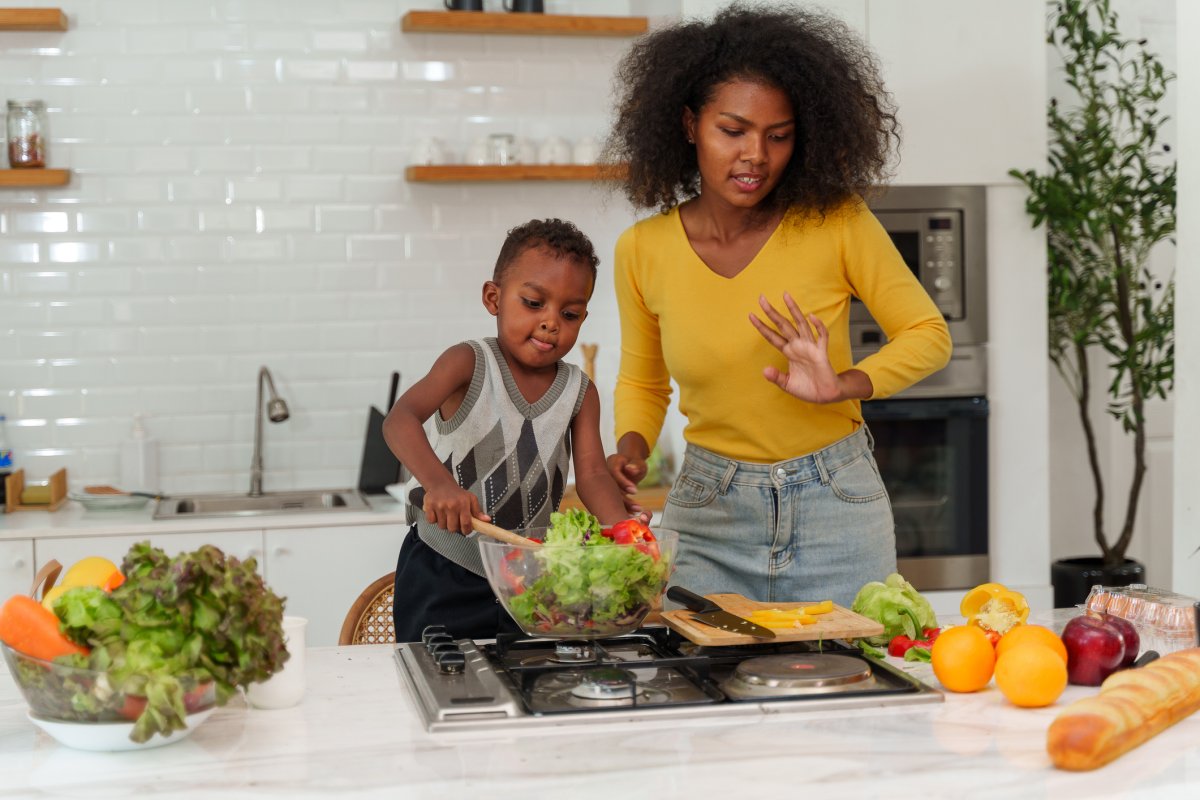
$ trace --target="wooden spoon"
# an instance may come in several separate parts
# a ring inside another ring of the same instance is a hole
[[[154,499],[161,499],[163,495],[145,492],[131,492],[118,489],[108,485],[95,485],[84,487],[84,493],[94,495],[114,495],[144,497]]]
[[[475,531],[494,539],[511,544],[541,546],[540,541],[525,537],[476,518],[472,518],[472,526]]]

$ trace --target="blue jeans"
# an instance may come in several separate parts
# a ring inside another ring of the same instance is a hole
[[[687,445],[681,471],[667,498],[660,526],[680,533],[676,570],[670,582],[701,594],[737,592],[751,599],[771,602],[831,600],[848,608],[859,588],[868,581],[881,580],[896,569],[894,524],[890,502],[871,452],[874,443],[865,427],[813,454],[773,464],[756,464],[733,461],[691,444]]]

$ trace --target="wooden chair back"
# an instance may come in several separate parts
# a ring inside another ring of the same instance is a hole
[[[396,642],[393,617],[393,602],[395,574],[393,571],[371,583],[359,596],[352,605],[344,620],[339,637],[339,645],[348,645],[392,643]]]

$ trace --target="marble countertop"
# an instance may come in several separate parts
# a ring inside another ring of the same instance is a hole
[[[370,509],[349,511],[315,511],[239,516],[162,519],[153,519],[155,503],[150,501],[142,508],[130,510],[87,510],[77,501],[69,501],[55,512],[32,510],[0,514],[0,541],[10,540],[121,534],[148,534],[174,532],[259,530],[263,529],[387,524],[406,521],[403,505],[388,495],[372,495],[367,498]]]
[[[27,721],[24,701],[8,676],[0,672],[0,796],[73,798],[334,797],[606,798],[637,797],[670,798],[793,797],[807,789],[835,797],[1082,798],[1115,797],[1194,798],[1200,781],[1200,714],[1183,721],[1112,764],[1090,773],[1066,773],[1052,768],[1044,749],[1045,728],[1065,703],[1096,690],[1070,686],[1057,706],[1034,710],[1011,707],[994,687],[972,695],[948,695],[943,704],[696,721],[600,724],[514,734],[426,734],[394,669],[390,645],[308,649],[308,692],[301,706],[275,712],[248,708],[239,697],[219,710],[188,739],[154,750],[107,754],[74,751],[59,745]],[[936,685],[928,665],[903,665],[916,676]]]

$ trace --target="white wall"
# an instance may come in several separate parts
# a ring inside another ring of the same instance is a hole
[[[1200,406],[1200,316],[1180,312],[1176,315],[1177,355],[1176,413],[1174,421],[1177,446],[1174,453],[1175,478],[1172,583],[1174,590],[1200,598],[1200,507],[1196,484],[1200,470],[1200,419],[1194,411]],[[1193,145],[1180,152],[1178,190],[1178,263],[1188,266],[1177,275],[1177,304],[1184,309],[1200,309],[1200,278],[1194,266],[1200,263],[1200,151]],[[1177,2],[1179,58],[1178,121],[1179,141],[1200,142],[1200,53],[1194,45],[1200,38],[1200,5],[1187,0]]]
[[[1059,375],[1047,364],[1050,373],[1051,487],[1052,558],[1100,554],[1094,539],[1092,514],[1095,492],[1076,404]],[[1138,507],[1137,524],[1128,555],[1145,563],[1149,583],[1167,587],[1172,581],[1172,515],[1174,475],[1175,409],[1179,401],[1173,396],[1166,401],[1154,400],[1147,403],[1147,471]],[[1133,459],[1133,442],[1105,412],[1107,392],[1105,357],[1098,352],[1091,361],[1094,376],[1101,376],[1094,384],[1092,406],[1105,478],[1105,531],[1110,543],[1116,540],[1126,511]],[[1124,36],[1145,39],[1169,71],[1176,72],[1182,48],[1176,49],[1175,0],[1115,0],[1112,4]],[[1177,130],[1175,107],[1183,95],[1178,82],[1171,83],[1160,107],[1170,116],[1162,131],[1162,140],[1174,146],[1187,140]],[[1166,242],[1155,251],[1150,266],[1157,275],[1167,276],[1176,267],[1176,248]],[[1048,47],[1050,93],[1057,97],[1069,97],[1057,55]],[[1178,309],[1188,308],[1185,296],[1177,295]],[[1186,321],[1187,313],[1176,313],[1177,326]],[[1178,220],[1181,232],[1185,227],[1182,215]]]
[[[603,135],[611,67],[629,40],[604,38],[406,35],[399,28],[404,10],[435,6],[427,0],[187,0],[22,0],[22,5],[61,5],[71,20],[66,33],[0,33],[0,98],[39,97],[49,105],[49,165],[74,169],[72,184],[59,190],[0,190],[0,402],[18,461],[36,480],[65,465],[74,485],[116,482],[118,446],[135,411],[143,410],[162,449],[163,490],[241,489],[248,481],[257,367],[267,363],[292,410],[291,421],[266,427],[266,488],[349,485],[355,483],[368,405],[385,405],[389,372],[398,368],[407,387],[449,343],[495,331],[478,298],[507,227],[537,216],[574,218],[592,237],[607,267],[617,234],[634,219],[619,197],[607,205],[588,184],[409,185],[401,177],[412,145],[425,136],[442,136],[460,152],[477,136],[502,129],[527,137]],[[600,342],[600,382],[615,376],[617,328],[610,278],[604,268],[582,340]],[[589,13],[629,13],[629,2],[586,2]]]
[[[266,488],[345,485],[355,482],[367,407],[384,403],[389,371],[399,369],[409,385],[447,344],[493,330],[477,298],[506,227],[535,216],[560,215],[580,221],[605,261],[582,340],[599,342],[598,382],[610,391],[617,368],[618,331],[608,267],[615,238],[634,218],[623,201],[582,184],[419,185],[401,179],[410,148],[425,136],[442,136],[460,152],[478,135],[502,129],[535,139],[602,133],[606,125],[611,70],[628,39],[401,35],[398,21],[406,9],[437,6],[430,0],[191,0],[23,0],[23,4],[64,6],[72,21],[68,33],[0,34],[0,95],[45,98],[50,108],[51,164],[76,170],[70,187],[45,191],[0,190],[0,400],[18,456],[36,478],[68,465],[73,485],[116,481],[118,447],[133,411],[144,410],[161,445],[164,490],[240,489],[248,481],[256,367],[269,364],[294,417],[266,430]],[[898,102],[906,136],[899,183],[984,183],[989,201],[994,578],[1026,588],[1048,584],[1049,535],[1044,308],[1044,247],[1023,213],[1021,195],[1005,170],[1044,162],[1041,0],[919,0],[818,0],[871,39]],[[713,12],[717,0],[583,0],[547,3],[549,10],[651,15],[654,21]]]

